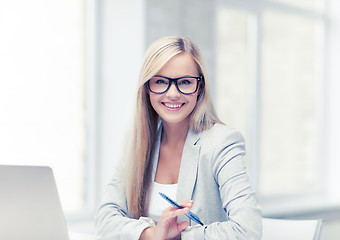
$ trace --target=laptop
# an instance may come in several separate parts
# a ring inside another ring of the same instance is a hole
[[[18,166],[0,165],[0,239],[9,240],[69,240],[67,228],[65,219],[60,202],[53,174],[52,169],[48,167],[38,166]]]

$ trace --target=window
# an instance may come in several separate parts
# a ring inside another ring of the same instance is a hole
[[[262,15],[261,70],[261,80],[260,84],[261,98],[260,153],[260,170],[259,189],[262,194],[295,194],[308,191],[316,191],[320,190],[318,158],[320,150],[319,128],[318,107],[321,102],[319,85],[321,84],[320,74],[322,65],[322,51],[320,42],[322,34],[322,24],[319,20],[293,14],[269,10],[265,10]]]
[[[74,1],[32,1],[0,1],[0,27],[1,31],[0,50],[0,143],[1,147],[0,156],[0,164],[39,165],[47,165],[53,168],[63,208],[66,214],[82,211],[85,205],[85,144],[86,140],[84,90],[85,86],[84,75],[84,2],[80,0]]]
[[[250,4],[243,4],[236,1],[219,1],[216,17],[217,48],[216,53],[217,62],[216,95],[217,110],[219,115],[224,122],[241,130],[246,138],[248,152],[247,161],[250,167],[252,180],[257,189],[258,195],[263,198],[278,196],[294,196],[306,194],[318,194],[324,186],[320,178],[325,173],[321,170],[326,159],[320,159],[321,153],[325,151],[323,143],[325,135],[323,112],[324,101],[323,94],[325,80],[323,76],[326,34],[325,29],[326,19],[323,14],[323,3],[319,1],[304,1],[274,0],[272,1],[243,1]]]

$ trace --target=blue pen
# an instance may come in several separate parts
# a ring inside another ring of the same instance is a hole
[[[199,217],[190,211],[186,214],[185,215],[197,223],[203,226],[204,224],[200,221]],[[174,206],[179,209],[185,208],[179,205],[174,201],[170,198],[164,194],[160,192],[159,193],[163,198],[169,202]]]

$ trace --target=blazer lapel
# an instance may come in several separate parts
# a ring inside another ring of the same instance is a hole
[[[191,129],[189,129],[183,150],[178,181],[177,190],[177,194],[176,201],[188,200],[192,199],[192,195],[194,187],[196,182],[198,167],[198,163],[200,150],[200,146],[197,143],[199,139],[199,133]]]

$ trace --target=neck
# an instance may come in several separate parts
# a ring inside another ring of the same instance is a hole
[[[161,140],[163,144],[176,145],[180,144],[184,144],[187,134],[189,127],[189,122],[187,121],[184,122],[176,124],[171,124],[163,122],[163,129],[162,140]]]

